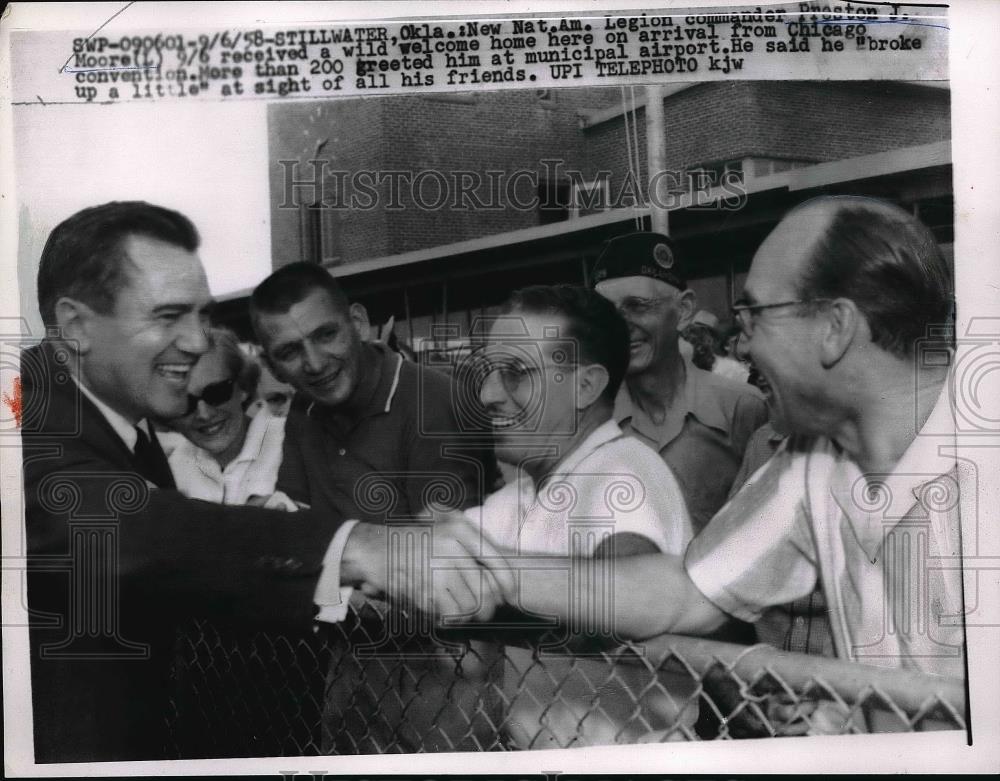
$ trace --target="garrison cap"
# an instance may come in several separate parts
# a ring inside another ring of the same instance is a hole
[[[594,268],[593,278],[594,284],[609,279],[633,276],[645,276],[660,280],[682,291],[688,287],[678,270],[674,245],[670,238],[663,234],[643,231],[627,234],[609,239],[605,244]]]

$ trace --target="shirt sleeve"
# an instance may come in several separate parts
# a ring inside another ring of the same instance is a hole
[[[745,621],[755,622],[767,607],[787,603],[810,593],[816,584],[817,574],[805,500],[806,454],[790,450],[787,442],[747,486],[733,497],[691,543],[685,556],[685,565],[689,576],[702,593],[723,611]]]
[[[601,542],[601,535],[594,533],[603,526],[613,535],[628,533],[640,535],[652,541],[661,552],[682,555],[692,535],[692,525],[681,490],[672,472],[655,451],[636,439],[624,437],[610,442],[599,448],[579,465],[572,474],[548,483],[539,493],[538,502],[554,513],[565,512],[564,505],[572,503],[569,513],[570,523],[579,521],[581,535],[577,538],[588,540],[584,552],[590,556]]]
[[[315,591],[314,602],[320,608],[315,620],[330,623],[336,623],[344,620],[347,614],[350,598],[353,593],[353,587],[340,585],[340,572],[342,560],[348,537],[359,521],[349,520],[342,524],[334,536],[323,559],[323,569]]]
[[[678,555],[682,554],[692,538],[692,525],[683,495],[674,475],[658,455],[651,450],[637,447],[627,462],[633,472],[610,481],[605,492],[607,504],[615,513],[615,533],[629,532],[644,536],[653,541],[662,552]],[[630,444],[642,445],[634,440],[624,440]]]

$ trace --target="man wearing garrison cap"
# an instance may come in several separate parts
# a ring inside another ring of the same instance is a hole
[[[624,431],[654,448],[677,476],[697,535],[725,502],[750,435],[768,419],[763,397],[751,386],[699,369],[682,357],[678,334],[692,322],[697,308],[696,294],[686,284],[683,266],[669,237],[659,233],[637,232],[613,238],[606,243],[594,269],[595,290],[617,306],[629,325],[630,361],[625,381],[617,396],[614,417]]]

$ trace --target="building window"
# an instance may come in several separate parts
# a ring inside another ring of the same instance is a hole
[[[786,172],[795,169],[814,164],[814,162],[810,161],[782,158],[746,158],[743,162],[743,167],[745,179],[761,178]]]
[[[321,209],[318,203],[312,204],[301,204],[299,208],[300,240],[300,258],[302,261],[320,264],[321,260]]]
[[[724,181],[743,183],[744,179],[744,169],[743,160],[726,160],[700,164],[689,168],[686,173],[694,188],[701,189],[718,186]]]
[[[610,208],[609,199],[609,178],[598,178],[591,182],[573,182],[572,186],[570,204],[570,218],[576,218],[605,211]]]
[[[327,266],[337,265],[342,262],[340,219],[340,210],[325,208],[321,202],[300,206],[301,259],[305,261]]]
[[[539,207],[539,224],[544,225],[564,221],[570,218],[570,186],[568,182],[562,182],[546,180],[541,180],[538,184],[537,194]]]

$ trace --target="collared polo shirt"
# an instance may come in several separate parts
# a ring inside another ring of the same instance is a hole
[[[837,657],[874,665],[899,667],[960,678],[963,674],[963,606],[959,562],[961,507],[975,497],[975,471],[955,458],[954,423],[946,389],[923,427],[889,475],[865,475],[829,438],[792,438],[721,511],[689,547],[684,563],[690,576],[704,595],[727,613],[754,622],[768,606],[789,603],[810,593],[819,579],[826,598]]]
[[[612,534],[630,532],[649,538],[662,552],[682,554],[691,537],[691,527],[679,486],[670,471],[656,453],[639,441],[625,436],[613,420],[608,420],[597,428],[566,457],[538,492],[531,477],[521,470],[518,478],[490,496],[483,505],[465,512],[497,544],[524,554],[577,555],[591,556],[602,541]]]
[[[334,409],[296,397],[286,421],[284,456],[277,487],[289,496],[316,509],[326,509],[343,517],[376,523],[422,517],[424,507],[432,500],[459,509],[478,504],[496,469],[491,449],[484,453],[483,436],[469,437],[461,428],[455,414],[451,379],[442,373],[404,361],[401,356],[380,344],[366,343],[361,347],[365,374],[349,405]]]
[[[667,409],[664,421],[658,425],[634,404],[625,382],[616,399],[614,417],[625,433],[637,438],[658,452],[674,474],[683,494],[696,536],[723,505],[742,461],[746,445],[752,433],[768,419],[763,396],[754,388],[702,370],[685,361],[685,383],[674,403]]]
[[[230,505],[245,504],[252,495],[268,497],[273,494],[282,457],[285,418],[273,415],[266,409],[261,409],[254,417],[249,419],[244,443],[239,454],[223,469],[212,455],[183,437],[178,440],[168,459],[178,488],[185,496]]]

